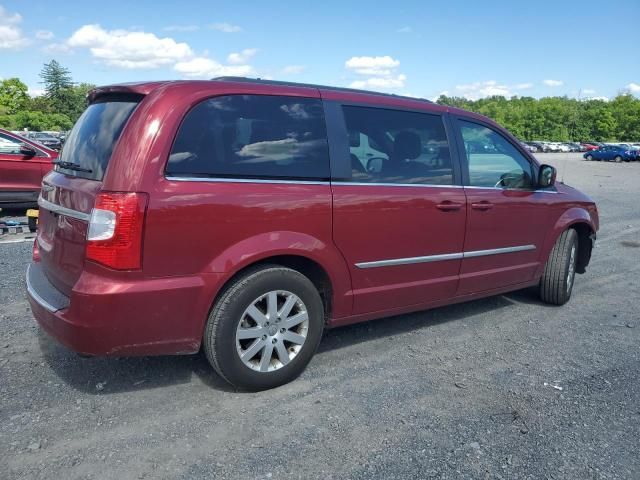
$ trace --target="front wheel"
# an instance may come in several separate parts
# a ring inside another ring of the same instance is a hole
[[[622,158],[622,157],[618,155],[619,156],[616,156],[614,160],[615,160],[616,163],[621,163],[623,159]]]
[[[203,341],[206,355],[210,363],[221,376],[237,388],[254,391],[277,387],[294,379],[302,372],[316,351],[322,335],[324,324],[324,310],[321,298],[313,283],[305,276],[295,270],[274,265],[250,271],[231,284],[223,293],[216,303],[208,319]]]
[[[578,241],[577,232],[573,229],[568,229],[561,234],[553,248],[544,270],[540,283],[540,295],[542,300],[547,303],[555,305],[563,305],[570,299],[576,273]]]
[[[593,156],[590,154],[585,157],[587,159],[585,160],[591,161],[593,160]]]

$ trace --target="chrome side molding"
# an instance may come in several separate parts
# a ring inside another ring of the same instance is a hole
[[[452,260],[457,260],[465,258],[473,258],[477,257],[526,251],[536,249],[536,245],[524,245],[522,246],[517,246],[483,250],[425,256],[393,259],[356,263],[356,267],[362,269],[412,264]]]

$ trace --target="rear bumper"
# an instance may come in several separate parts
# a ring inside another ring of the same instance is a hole
[[[201,276],[160,278],[147,280],[124,281],[84,272],[68,297],[57,290],[51,285],[39,264],[30,264],[27,271],[26,288],[32,311],[38,323],[48,334],[73,351],[86,355],[113,356],[179,354],[195,353],[199,350],[203,330],[211,302],[215,295],[220,278],[215,274]]]

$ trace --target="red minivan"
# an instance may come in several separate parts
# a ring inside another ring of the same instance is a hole
[[[44,178],[40,199],[40,225],[27,278],[27,291],[34,315],[44,330],[70,348],[85,355],[144,355],[197,353],[202,346],[215,371],[236,387],[251,390],[271,388],[294,379],[309,362],[320,341],[322,329],[469,300],[538,285],[542,300],[559,306],[570,298],[575,274],[586,271],[598,227],[597,207],[589,197],[555,179],[555,168],[540,164],[506,131],[486,117],[422,100],[348,89],[229,77],[205,81],[175,81],[107,86],[91,91],[88,107],[68,137],[57,167]]]
[[[58,158],[58,152],[0,128],[0,208],[15,208],[35,206],[39,195],[43,176],[53,168],[53,162]]]

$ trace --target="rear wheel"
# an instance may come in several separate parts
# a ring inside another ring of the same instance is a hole
[[[544,302],[556,305],[563,305],[569,300],[571,295],[575,277],[577,262],[578,239],[577,232],[573,229],[568,229],[561,234],[553,248],[544,270],[540,283],[540,294],[541,298]]]
[[[208,319],[203,341],[206,355],[210,363],[220,375],[235,387],[247,390],[264,390],[282,385],[296,378],[307,365],[315,352],[322,336],[324,321],[323,303],[316,288],[308,278],[295,270],[273,265],[250,271],[232,283],[223,293],[216,303]]]
[[[616,163],[621,163],[623,159],[621,159],[623,158],[619,155],[614,158],[616,159],[614,159]]]

